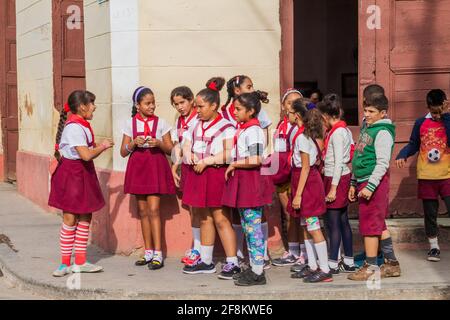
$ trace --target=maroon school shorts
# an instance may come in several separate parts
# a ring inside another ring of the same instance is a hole
[[[430,180],[418,179],[418,198],[426,200],[436,200],[440,197],[442,198],[450,196],[450,179],[434,180]]]

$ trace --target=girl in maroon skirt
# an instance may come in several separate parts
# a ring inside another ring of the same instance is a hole
[[[173,146],[170,133],[171,127],[162,119],[155,115],[155,98],[153,93],[148,87],[138,87],[133,94],[133,102],[132,117],[127,121],[123,131],[123,138],[121,148],[121,157],[129,157],[125,175],[124,193],[136,195],[145,247],[145,255],[135,263],[139,266],[148,265],[149,270],[157,270],[164,266],[161,248],[161,233],[160,200],[161,195],[170,194],[175,194],[175,186],[170,166],[165,154],[171,154]]]
[[[184,133],[183,155],[185,163],[189,165],[189,169],[187,173],[183,191],[183,203],[192,207],[194,215],[199,215],[200,219],[201,237],[200,259],[196,264],[184,266],[183,272],[188,274],[207,273],[215,273],[216,269],[212,260],[215,240],[215,228],[217,228],[227,259],[227,263],[224,268],[231,263],[238,268],[238,262],[236,254],[236,237],[231,225],[230,212],[222,208],[222,198],[225,182],[226,161],[231,149],[235,130],[234,126],[217,112],[220,105],[220,91],[226,81],[222,78],[213,78],[207,82],[206,87],[197,94],[196,103],[199,119],[197,124]],[[228,275],[225,279],[232,279]],[[233,270],[241,271],[239,269],[233,268]]]
[[[241,218],[241,222],[246,238],[250,258],[251,268],[236,277],[235,284],[242,286],[260,285],[266,283],[264,271],[264,238],[261,226],[264,205],[272,204],[272,195],[274,188],[269,176],[261,174],[261,162],[265,144],[264,133],[256,117],[261,109],[261,95],[257,92],[240,94],[235,101],[235,114],[239,125],[233,141],[232,157],[233,161],[229,166],[225,174],[226,184],[222,199],[222,205],[238,209]]]
[[[95,144],[94,134],[88,120],[92,120],[95,109],[95,95],[88,91],[75,91],[70,94],[67,103],[61,112],[57,135],[56,134],[55,156],[58,161],[58,165],[51,179],[51,187],[48,205],[63,210],[63,222],[60,232],[60,246],[62,258],[61,264],[58,269],[52,274],[58,278],[72,272],[100,272],[103,268],[86,261],[86,252],[92,213],[100,210],[105,204],[96,173],[93,160],[106,150],[114,145],[108,138],[99,145]],[[75,246],[75,264],[71,266],[71,255]],[[71,113],[68,119],[66,114]]]
[[[291,180],[292,186],[290,201],[287,208],[294,217],[300,217],[302,225],[306,225],[306,230],[304,233],[306,250],[308,257],[308,264],[292,275],[293,278],[304,278],[304,282],[328,282],[332,281],[332,276],[328,264],[328,258],[327,245],[320,226],[319,216],[323,215],[326,211],[324,187],[320,172],[321,156],[322,151],[318,144],[322,144],[323,134],[322,116],[317,109],[307,110],[307,101],[304,99],[297,99],[288,109],[290,124],[304,125],[304,131],[299,129],[294,138],[292,154],[290,158],[293,168]],[[316,264],[319,259],[319,266]]]
[[[342,119],[343,113],[340,96],[333,94],[329,94],[317,105],[323,116],[327,133],[325,140],[323,153],[324,163],[324,179],[327,208],[326,221],[328,228],[330,244],[330,254],[329,265],[332,273],[338,275],[339,271],[346,272],[354,272],[353,249],[352,232],[348,217],[348,192],[350,188],[351,173],[348,164],[351,161],[354,149],[354,144],[351,132],[347,127],[346,123]],[[339,250],[342,239],[344,250],[344,258],[340,262]]]
[[[191,126],[195,126],[198,121],[198,116],[194,101],[194,96],[190,88],[182,86],[172,90],[171,95],[171,103],[179,114],[175,127],[172,131],[172,140],[175,146],[173,150],[174,158],[176,159],[172,166],[172,172],[175,184],[179,189],[183,193],[183,188],[186,178],[187,171],[189,170],[189,166],[181,161],[182,157],[182,151],[183,135]],[[192,249],[188,250],[185,255],[181,260],[182,263],[189,265],[195,264],[200,258],[200,225],[199,216],[193,214],[191,208],[189,208],[191,220],[193,244]],[[180,163],[181,165],[181,169],[179,174]]]

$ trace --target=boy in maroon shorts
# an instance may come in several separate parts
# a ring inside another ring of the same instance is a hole
[[[408,157],[412,156],[419,152],[417,164],[418,192],[418,196],[423,202],[425,225],[425,230],[429,241],[430,247],[427,260],[436,262],[440,260],[440,249],[438,243],[438,239],[439,229],[437,221],[439,204],[438,199],[440,195],[444,201],[450,214],[450,118],[449,107],[446,95],[441,89],[433,89],[427,95],[427,103],[429,112],[426,116],[416,120],[409,143],[402,149],[396,159],[396,164],[398,168],[403,168]]]
[[[370,278],[378,268],[377,263],[378,246],[380,245],[386,261],[380,268],[380,277],[395,277],[400,276],[400,267],[394,252],[391,236],[386,226],[385,220],[388,215],[389,195],[389,166],[395,139],[395,126],[390,119],[386,119],[388,107],[388,100],[384,94],[376,93],[367,98],[364,107],[364,114],[367,125],[362,128],[352,163],[352,184],[349,191],[349,200],[353,202],[359,200],[359,226],[360,232],[364,238],[364,244],[366,255],[365,265],[355,273],[348,276],[350,280],[364,281]]]

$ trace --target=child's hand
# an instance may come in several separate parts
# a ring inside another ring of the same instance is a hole
[[[225,173],[225,180],[228,181],[228,179],[231,177],[229,176],[234,176],[235,166],[234,168],[233,164],[230,164],[227,169]]]
[[[136,137],[133,141],[136,146],[141,147],[146,143],[146,141],[143,136],[140,136]]]
[[[114,141],[113,143],[112,139],[106,139],[100,144],[103,146],[104,150],[106,150],[114,146]]]
[[[364,189],[362,190],[358,193],[358,197],[363,198],[367,200],[371,200],[370,199],[373,194],[374,193],[366,188],[362,188]]]
[[[332,185],[330,190],[327,196],[326,197],[326,202],[332,202],[336,200],[337,188],[336,186]]]
[[[356,188],[355,186],[351,186],[349,190],[348,197],[349,201],[354,202],[357,200],[356,197]]]
[[[401,169],[402,168],[406,165],[406,159],[399,159],[395,161],[397,168]]]
[[[292,205],[293,209],[298,210],[299,210],[301,206],[302,196],[296,195],[293,200],[292,203]]]
[[[162,143],[162,141],[155,138],[150,138],[146,140],[148,141],[147,142],[149,146],[153,148],[155,147],[160,148]]]
[[[181,181],[180,175],[179,177],[177,170],[178,172],[178,165],[174,164],[172,167],[172,173],[174,180],[174,182],[177,188],[181,187],[180,186],[180,179]]]
[[[204,160],[200,160],[194,167],[194,171],[199,174],[200,174],[206,169],[207,165],[205,161]]]

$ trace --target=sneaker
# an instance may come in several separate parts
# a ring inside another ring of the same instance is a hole
[[[264,260],[264,265],[263,269],[266,270],[270,269],[271,267],[271,261],[269,258],[268,260]]]
[[[336,275],[340,273],[340,271],[339,267],[335,269],[330,267],[330,271],[329,273],[333,275]]]
[[[347,273],[352,273],[356,271],[356,267],[354,266],[350,266],[346,264],[342,261],[339,264],[338,268],[340,272]]]
[[[78,265],[74,264],[72,267],[72,272],[75,273],[95,273],[99,272],[103,270],[103,267],[92,264],[88,262],[87,262],[82,265]]]
[[[216,268],[213,262],[209,265],[206,265],[206,264],[200,261],[200,262],[193,266],[185,266],[183,269],[183,273],[190,274],[200,274],[202,273],[207,274],[211,274],[216,272]]]
[[[291,265],[290,271],[293,272],[293,273],[302,271],[306,266],[307,268],[307,264],[303,263],[295,263],[292,267]]]
[[[300,271],[296,272],[292,274],[291,273],[291,278],[296,279],[302,279],[310,275],[315,272],[316,272],[314,269],[314,271],[307,265]]]
[[[61,264],[58,268],[58,269],[53,272],[53,276],[56,277],[62,277],[70,273],[71,271],[70,265],[69,267],[65,264]]]
[[[387,278],[388,277],[398,277],[401,275],[401,271],[400,266],[398,261],[397,261],[386,259],[385,264],[380,267],[382,275]]]
[[[438,262],[440,261],[440,251],[439,249],[433,248],[428,252],[428,256],[427,260],[429,261]]]
[[[331,273],[326,273],[319,269],[316,272],[312,273],[308,276],[303,279],[304,282],[307,283],[330,282],[334,281],[333,280],[333,277]]]
[[[275,259],[271,263],[275,266],[283,267],[281,266],[291,266],[295,264],[298,259],[298,257],[296,257],[288,252],[285,252],[281,258]]]
[[[371,267],[373,268],[376,266],[370,266],[369,264],[365,263],[363,267],[359,269],[354,273],[348,275],[347,279],[357,281],[367,281],[376,271],[371,269]],[[385,277],[385,273],[380,269],[380,277],[383,278]]]
[[[218,276],[219,279],[229,280],[233,280],[235,275],[239,274],[241,272],[241,268],[233,263],[225,263],[227,264],[223,265],[222,271]]]
[[[251,269],[247,269],[244,273],[242,273],[240,277],[233,283],[238,286],[246,286],[261,285],[265,285],[266,283],[266,279],[264,271],[261,275],[259,275],[255,274]]]
[[[186,259],[185,260],[185,266],[190,266],[190,267],[194,266],[199,263],[200,259],[200,252],[199,252],[196,250],[191,250],[190,252],[190,256]]]
[[[135,262],[136,267],[137,266],[144,266],[148,264],[153,260],[151,259],[147,260],[145,256],[142,257],[138,260]]]
[[[186,264],[187,259],[190,257],[192,250],[193,249],[190,249],[186,251],[184,255],[181,259],[181,263]]]
[[[156,270],[160,269],[164,267],[164,261],[162,258],[161,261],[158,259],[152,259],[151,263],[148,264],[148,269],[151,270]]]

